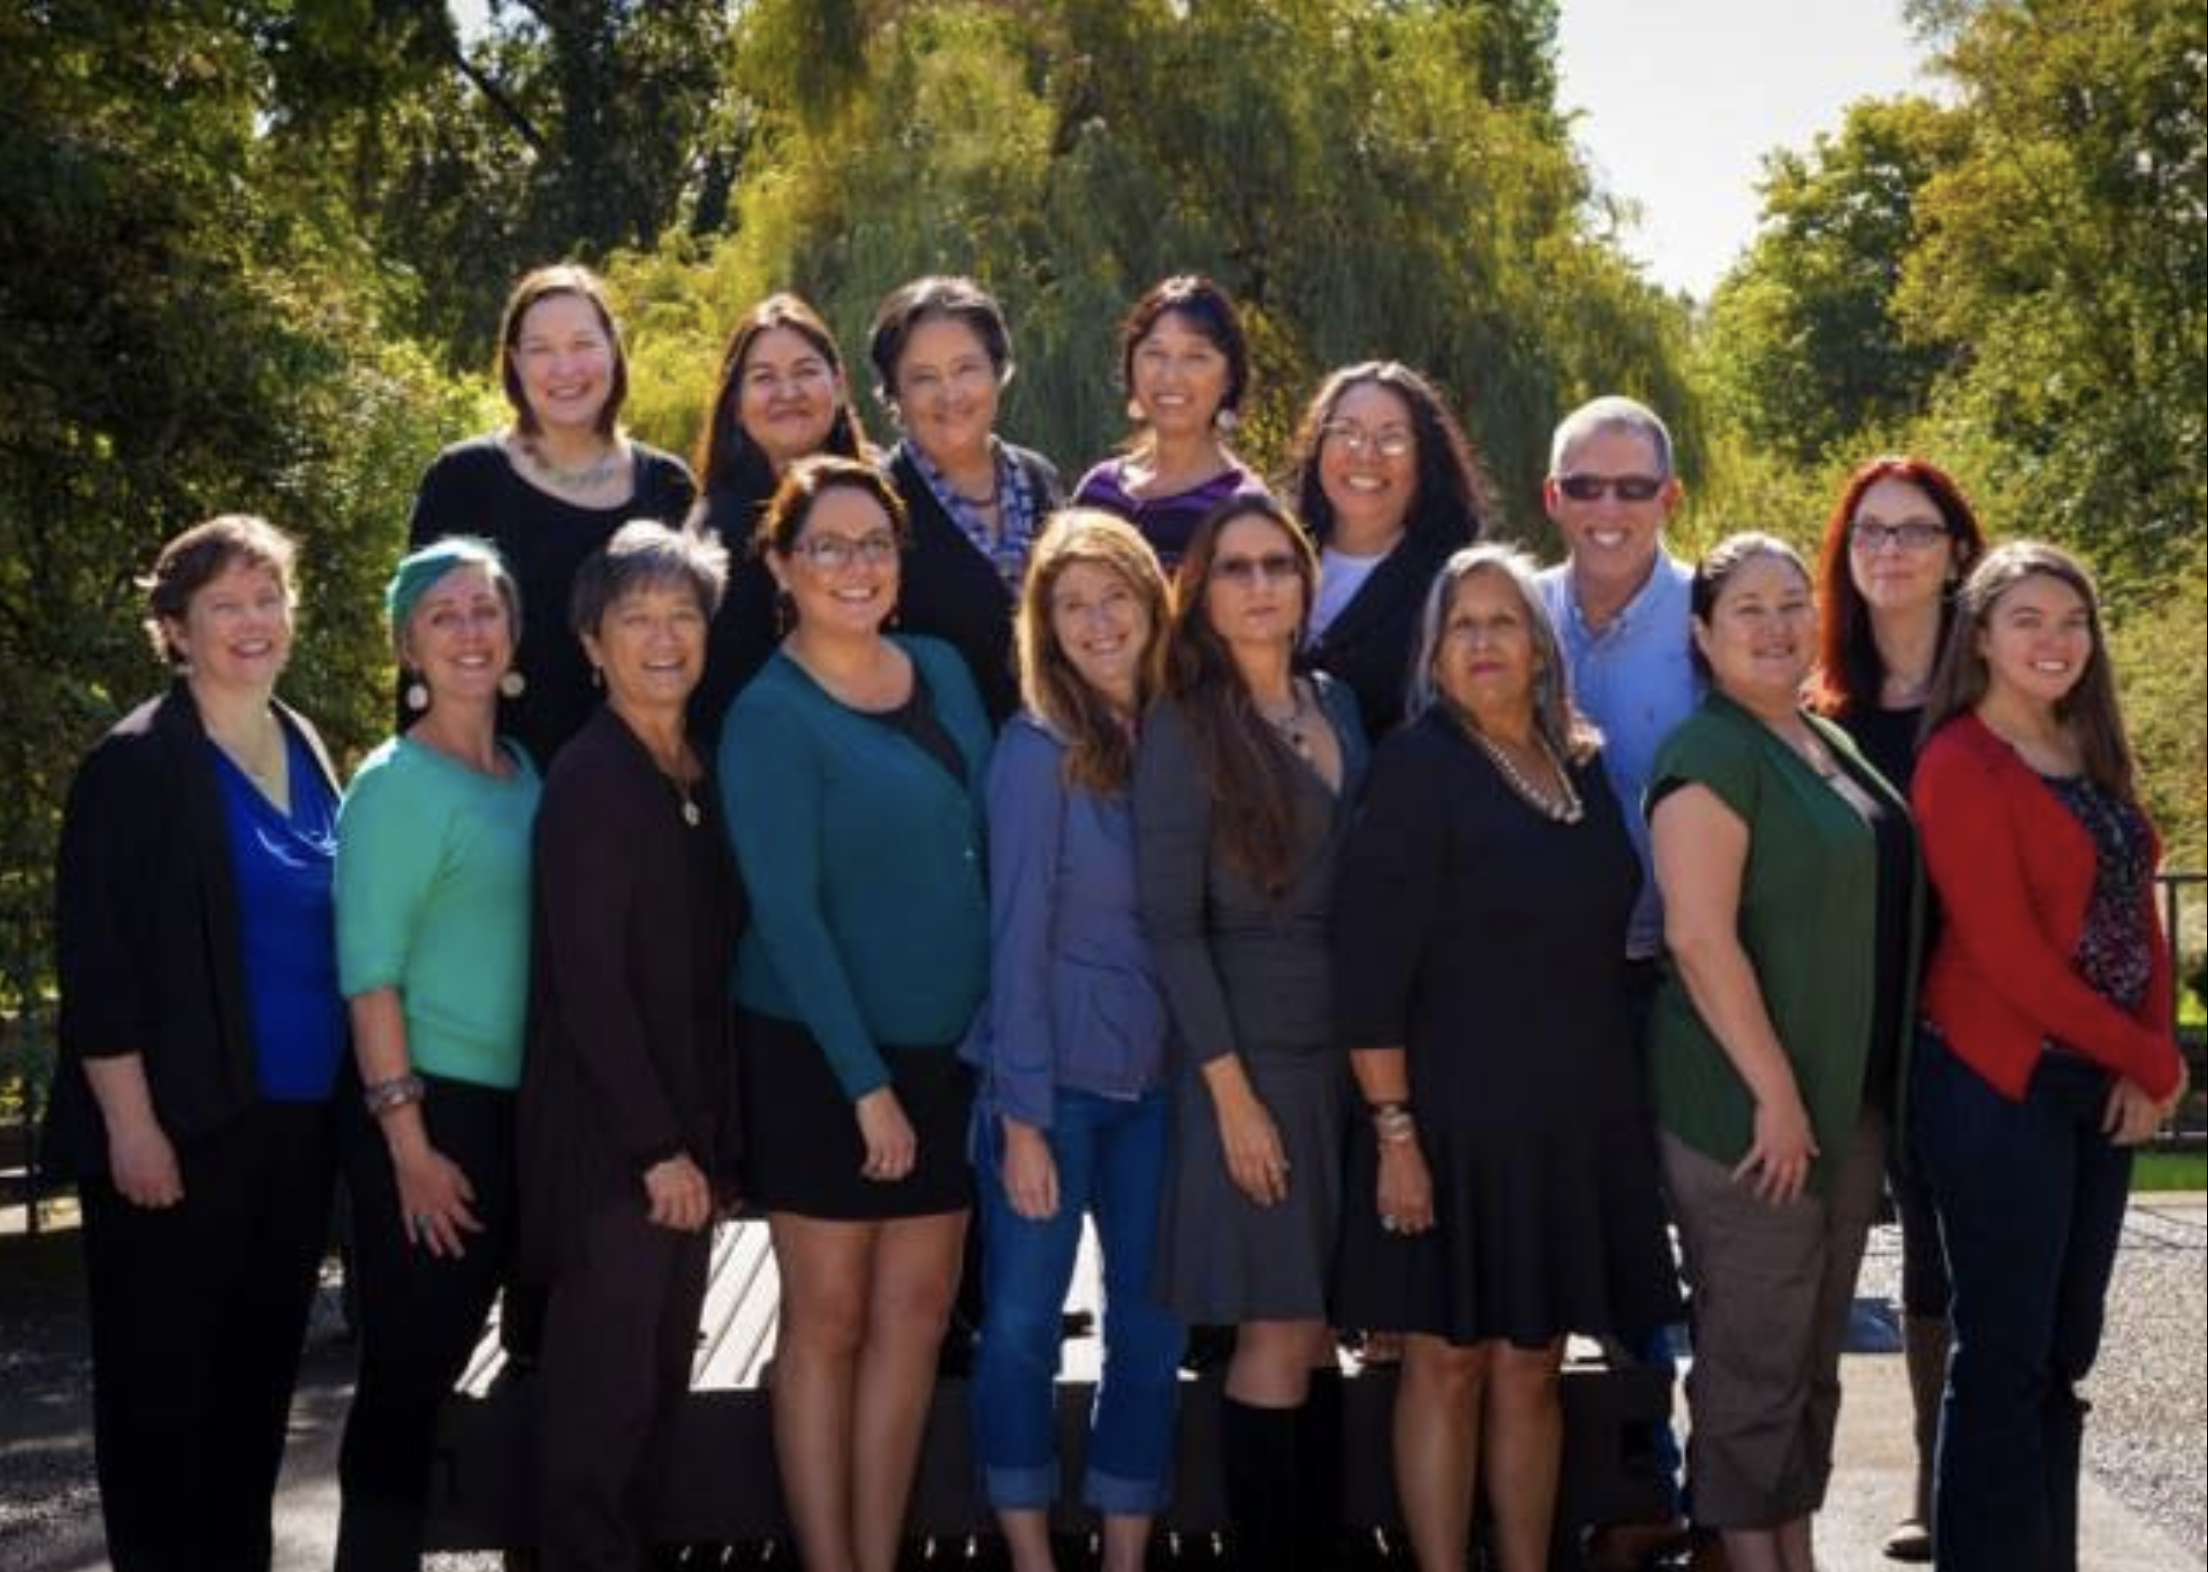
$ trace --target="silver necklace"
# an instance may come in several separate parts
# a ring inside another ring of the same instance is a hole
[[[594,490],[608,483],[614,476],[619,459],[618,450],[612,448],[587,464],[571,469],[560,466],[544,455],[532,444],[524,443],[521,448],[539,475],[560,489],[578,491]]]
[[[1523,773],[1505,750],[1466,719],[1463,728],[1518,797],[1540,814],[1556,823],[1577,824],[1584,816],[1584,806],[1566,769],[1542,734],[1535,730],[1536,746],[1555,771],[1561,790],[1561,798],[1542,791]]]
[[[1309,713],[1299,684],[1291,684],[1292,703],[1288,714],[1283,717],[1273,715],[1252,701],[1253,707],[1259,716],[1290,748],[1299,757],[1309,762],[1313,757],[1310,740],[1304,725]]]

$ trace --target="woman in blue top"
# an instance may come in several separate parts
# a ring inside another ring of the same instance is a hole
[[[60,1050],[44,1152],[51,1171],[80,1180],[92,1351],[94,1442],[109,1563],[122,1572],[183,1566],[266,1569],[271,1561],[271,1505],[304,1330],[326,1237],[332,1170],[330,1105],[347,1039],[335,972],[330,895],[338,791],[326,756],[308,723],[273,697],[293,644],[292,542],[262,519],[232,514],[193,527],[164,546],[148,584],[148,631],[177,678],[166,694],[125,716],[91,752],[70,787],[56,879]]]
[[[514,1235],[514,1122],[528,992],[531,832],[541,787],[527,754],[497,734],[497,702],[508,683],[520,626],[518,595],[501,556],[485,541],[453,536],[402,559],[385,598],[413,725],[372,753],[354,778],[340,813],[335,887],[339,982],[350,1003],[363,1105],[344,1122],[344,1159],[353,1202],[361,1329],[359,1374],[340,1455],[339,1569],[418,1567],[437,1407],[461,1371],[511,1263]]]
[[[1171,1112],[1163,1076],[1165,1009],[1137,911],[1130,788],[1137,720],[1162,686],[1167,589],[1154,552],[1131,524],[1095,510],[1061,512],[1035,545],[1015,622],[1024,710],[1005,730],[988,775],[993,989],[964,1051],[982,1073],[976,1128],[987,1295],[972,1389],[976,1443],[988,1494],[1018,1572],[1049,1572],[1048,1507],[1056,1492],[1054,1385],[1063,1302],[1087,1215],[1095,1218],[1104,1268],[1104,1372],[1090,1424],[1083,1498],[1104,1516],[1104,1565],[1111,1572],[1139,1572],[1154,1515],[1169,1493],[1180,1324],[1156,1299],[1151,1280]]]
[[[781,593],[792,631],[731,708],[720,743],[721,790],[755,915],[738,948],[735,976],[750,1196],[767,1210],[782,1287],[773,1404],[784,1493],[806,1565],[890,1572],[960,1262],[971,1189],[964,1142],[971,1096],[956,1050],[987,990],[988,930],[980,791],[990,727],[964,663],[947,644],[884,634],[898,592],[905,509],[882,475],[863,463],[821,456],[792,466],[761,524],[758,544]]]

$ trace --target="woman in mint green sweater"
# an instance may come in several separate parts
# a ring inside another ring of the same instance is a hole
[[[773,1398],[783,1488],[805,1565],[888,1572],[894,1562],[938,1354],[957,1280],[971,1194],[964,1140],[971,1097],[957,1048],[986,992],[988,936],[981,792],[991,733],[971,675],[947,644],[884,633],[898,594],[905,510],[879,472],[851,460],[817,457],[790,469],[762,523],[756,547],[775,578],[791,632],[731,708],[720,743],[720,782],[754,917],[739,945],[735,972],[749,1198],[767,1210],[783,1290]]]
[[[515,587],[499,554],[483,541],[452,536],[402,560],[385,596],[414,724],[369,755],[340,808],[335,893],[340,986],[349,1001],[362,1096],[349,1107],[344,1153],[354,1212],[361,1332],[359,1377],[340,1456],[339,1569],[418,1567],[436,1412],[474,1344],[511,1261],[515,1233],[514,1124],[528,983],[531,834],[539,796],[539,776],[525,752],[496,734],[496,705],[510,678],[520,619]]]

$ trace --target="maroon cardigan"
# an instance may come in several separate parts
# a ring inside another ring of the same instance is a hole
[[[2143,896],[2143,921],[2152,946],[2150,985],[2136,1013],[2126,1013],[2079,977],[2073,964],[2099,869],[2094,839],[2035,771],[1973,714],[1963,714],[1945,723],[1926,744],[1917,763],[1912,791],[1927,867],[1940,901],[1943,922],[1922,991],[1921,1009],[1960,1058],[2012,1101],[2023,1098],[2046,1038],[2054,1037],[2162,1099],[2176,1087],[2180,1067],[2171,1013],[2172,964],[2151,886]],[[2149,824],[2152,855],[2159,862],[2160,840]]]

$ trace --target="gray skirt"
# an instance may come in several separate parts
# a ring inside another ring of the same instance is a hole
[[[1252,1050],[1242,1053],[1247,1074],[1279,1130],[1290,1168],[1287,1197],[1272,1207],[1258,1207],[1235,1185],[1227,1170],[1214,1106],[1200,1068],[1184,1066],[1176,1088],[1175,1126],[1160,1229],[1159,1287],[1166,1304],[1189,1324],[1224,1325],[1254,1320],[1324,1320],[1341,1213],[1343,1152],[1348,1090],[1347,1056],[1331,1048]]]

